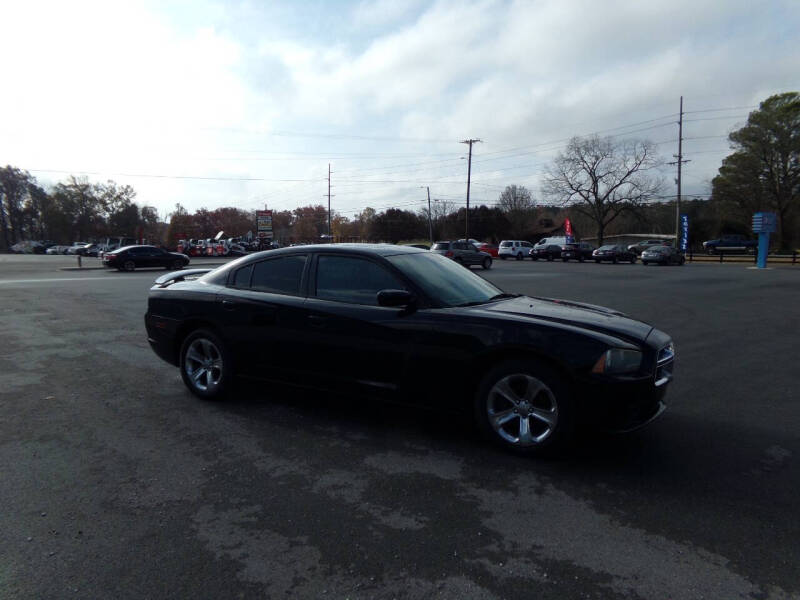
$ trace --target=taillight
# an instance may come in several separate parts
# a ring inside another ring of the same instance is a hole
[[[454,255],[455,254],[451,251],[447,251],[445,255],[447,257],[453,257]]]

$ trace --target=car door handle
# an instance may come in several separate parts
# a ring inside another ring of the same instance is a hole
[[[309,325],[316,328],[321,328],[325,327],[329,319],[326,317],[318,315],[309,315],[308,318]]]
[[[224,299],[221,302],[223,309],[228,310],[234,310],[236,306],[236,303],[230,300]]]

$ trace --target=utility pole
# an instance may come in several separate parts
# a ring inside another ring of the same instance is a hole
[[[677,185],[676,208],[676,235],[675,240],[676,248],[680,249],[680,216],[681,194],[681,176],[682,164],[690,161],[682,159],[682,134],[683,110],[683,98],[681,95],[680,100],[679,122],[678,151],[678,155],[672,155],[678,160],[667,164],[673,165],[677,164],[677,177],[676,181]]]
[[[331,173],[330,162],[328,168],[328,191],[327,195],[328,201],[328,229],[329,243],[332,243],[331,230]]]
[[[473,143],[481,142],[481,139],[468,139],[461,142],[469,145],[468,174],[466,202],[465,227],[465,240],[469,243],[469,209],[470,191],[471,169],[471,165],[472,147]]]
[[[433,245],[432,223],[431,204],[430,193],[429,186],[426,186],[428,203],[428,211],[429,231],[429,235],[431,246]]]

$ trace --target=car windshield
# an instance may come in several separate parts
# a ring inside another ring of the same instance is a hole
[[[450,242],[437,242],[433,245],[432,249],[435,250],[449,250],[450,246]]]
[[[614,245],[605,245],[599,248],[599,250],[601,250],[606,251],[615,249],[617,247]]]
[[[513,243],[509,241],[503,241],[502,243],[501,241],[500,247],[502,247],[504,248],[513,246]]]
[[[437,254],[413,253],[386,257],[389,261],[414,282],[434,301],[446,307],[486,303],[502,293],[500,289],[455,262]]]

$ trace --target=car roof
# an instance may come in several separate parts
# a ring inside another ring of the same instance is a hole
[[[426,250],[409,246],[402,246],[390,244],[370,244],[348,243],[342,243],[338,244],[314,244],[264,251],[264,253],[256,253],[249,256],[254,256],[264,254],[264,256],[275,256],[286,254],[301,252],[330,252],[360,254],[369,254],[383,257],[403,254],[426,253]]]

